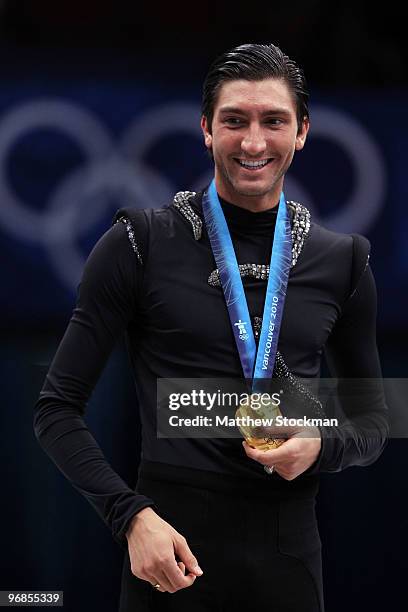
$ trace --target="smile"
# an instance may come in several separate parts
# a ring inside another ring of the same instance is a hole
[[[253,161],[234,158],[234,159],[239,165],[247,170],[254,171],[259,170],[263,168],[271,161],[272,161],[272,158],[265,159],[261,160]]]

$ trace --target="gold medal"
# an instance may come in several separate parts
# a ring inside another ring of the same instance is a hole
[[[237,421],[237,425],[248,444],[254,448],[265,451],[275,449],[284,443],[286,439],[268,437],[260,435],[264,426],[273,427],[273,422],[277,416],[282,416],[279,406],[270,396],[267,400],[267,393],[259,394],[253,393],[246,399],[242,401],[235,414]],[[261,419],[266,424],[260,425],[252,423]],[[262,401],[259,400],[262,395]]]

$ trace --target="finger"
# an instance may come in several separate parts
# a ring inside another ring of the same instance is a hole
[[[174,545],[175,547],[175,551],[180,559],[185,565],[188,570],[192,573],[197,576],[201,576],[203,573],[202,569],[199,567],[198,562],[196,558],[192,552],[183,536],[179,536],[175,541]]]
[[[185,574],[185,564],[181,561],[180,561],[177,563],[179,567],[183,574],[184,576]]]
[[[186,568],[184,563],[180,561],[179,560],[178,564],[184,576],[185,574],[186,576]],[[188,575],[190,576],[194,576],[194,578],[198,577],[196,575],[189,572]]]
[[[290,454],[288,451],[287,445],[291,442],[291,440],[287,440],[280,446],[278,448],[265,451],[260,450],[251,448],[244,440],[243,444],[244,450],[248,457],[264,465],[274,465],[279,462],[286,460]]]
[[[183,576],[186,575],[186,567],[184,563],[182,561],[178,561],[177,565],[179,566],[181,573],[182,571]],[[187,575],[193,576],[193,574],[189,573]],[[196,578],[195,574],[194,577]]]
[[[278,474],[280,466],[285,467],[293,463],[299,453],[300,440],[297,438],[291,438],[283,443],[279,448],[266,451],[262,451],[257,449],[245,448],[245,451],[248,457],[258,462],[263,465],[274,465]]]
[[[180,561],[178,563],[174,558],[173,561],[168,562],[162,565],[161,569],[164,573],[166,577],[172,588],[178,590],[192,585],[197,576],[193,574],[189,573],[187,574],[181,570],[179,565]],[[185,570],[185,565],[182,561],[184,568]]]
[[[174,564],[162,566],[162,570],[163,574],[166,580],[171,586],[172,592],[192,585],[195,580],[197,576],[190,573],[186,575],[180,568],[178,563],[174,563]]]

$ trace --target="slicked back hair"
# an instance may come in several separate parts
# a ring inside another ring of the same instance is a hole
[[[272,44],[245,44],[236,47],[224,53],[215,60],[210,67],[203,85],[202,114],[206,117],[210,133],[211,132],[214,110],[220,88],[226,82],[240,79],[254,81],[258,81],[269,78],[282,79],[286,84],[293,97],[296,108],[298,131],[300,131],[305,117],[309,119],[308,100],[309,96],[303,71],[295,62],[282,52],[280,48]]]

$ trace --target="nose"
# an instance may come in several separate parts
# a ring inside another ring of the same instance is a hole
[[[256,156],[262,153],[266,148],[266,141],[263,132],[262,128],[258,125],[250,125],[247,130],[241,143],[241,147],[242,151],[252,156]]]

